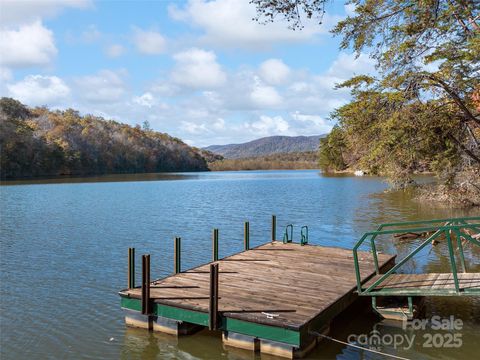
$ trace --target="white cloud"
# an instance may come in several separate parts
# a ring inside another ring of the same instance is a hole
[[[182,121],[180,125],[180,128],[184,131],[190,134],[198,135],[201,134],[208,132],[207,125],[203,123],[199,124],[194,123],[196,122],[186,121]]]
[[[22,102],[31,106],[40,105],[58,105],[70,95],[70,90],[63,80],[55,76],[29,75],[19,82],[6,85],[10,96],[21,101]]]
[[[52,31],[44,27],[40,21],[36,21],[30,24],[22,25],[17,29],[4,29],[0,30],[0,63],[5,66],[17,68],[39,65],[46,65],[50,63],[57,54],[57,50],[54,43],[54,39]]]
[[[275,43],[296,42],[302,42],[312,39],[317,35],[327,33],[329,28],[337,18],[326,14],[322,26],[313,20],[304,20],[305,28],[301,31],[291,31],[286,22],[278,21],[264,25],[251,20],[256,16],[256,7],[247,1],[231,0],[190,0],[182,9],[175,5],[169,6],[169,14],[172,19],[185,22],[203,31],[202,39],[205,43],[237,48],[241,47],[261,49],[269,47]]]
[[[176,95],[181,92],[181,90],[179,86],[175,84],[168,80],[160,80],[162,81],[155,82],[150,88],[151,91],[159,95],[168,97],[172,97]]]
[[[174,55],[176,63],[171,75],[173,81],[177,84],[194,89],[207,89],[219,87],[226,82],[226,75],[219,64],[217,63],[215,53],[196,48],[192,48],[183,52],[178,53]]]
[[[225,120],[221,118],[218,118],[212,125],[213,129],[217,131],[220,131],[225,129]]]
[[[270,59],[263,62],[260,66],[260,76],[267,82],[273,85],[279,85],[285,82],[288,78],[290,74],[290,69],[282,60],[278,59]]]
[[[332,129],[332,125],[325,120],[322,116],[313,114],[303,114],[297,111],[291,115],[295,123],[295,127],[300,134],[323,134],[328,133]]]
[[[22,24],[28,24],[39,20],[46,17],[52,17],[58,14],[63,8],[71,8],[84,9],[90,7],[93,5],[91,0],[37,0],[33,1],[19,0],[1,0],[0,23],[4,26],[12,26]]]
[[[261,108],[265,108],[276,107],[280,105],[283,100],[282,98],[274,87],[270,86],[263,85],[257,78],[256,83],[250,95],[252,102],[257,106]]]
[[[133,102],[142,106],[144,106],[150,108],[154,105],[155,101],[153,95],[149,92],[147,92],[140,96],[138,96],[133,98]]]
[[[139,52],[146,55],[155,55],[160,54],[165,52],[166,48],[166,40],[163,35],[158,32],[151,30],[143,30],[139,28],[134,28],[134,35],[133,39],[136,47]]]
[[[190,143],[199,146],[220,143],[243,142],[263,136],[278,135],[315,135],[328,132],[332,125],[327,119],[333,109],[344,104],[349,98],[349,90],[333,90],[334,84],[347,79],[354,73],[361,73],[372,70],[372,61],[363,55],[356,61],[353,56],[341,53],[328,69],[319,73],[287,66],[288,71],[274,71],[269,74],[273,58],[269,59],[258,67],[243,65],[236,70],[227,71],[219,64],[214,52],[193,48],[173,55],[174,67],[139,92],[133,93],[127,85],[128,74],[124,71],[101,70],[97,73],[67,80],[72,92],[65,96],[66,91],[59,91],[60,97],[54,98],[51,89],[48,93],[61,107],[73,107],[85,113],[91,113],[133,124],[148,120],[153,128],[183,138],[188,138]],[[31,96],[21,96],[25,103],[35,105],[53,102],[34,98],[35,93],[43,95],[45,86],[38,85],[28,92]],[[11,90],[4,93],[13,95],[15,88]],[[279,59],[275,65],[283,66]]]
[[[296,81],[289,86],[289,90],[290,90],[295,93],[300,94],[305,94],[311,92],[314,88],[312,84],[308,82],[304,81]]]
[[[212,134],[216,134],[222,132],[226,130],[225,119],[219,118],[211,123],[201,122],[202,123],[197,123],[193,121],[182,121],[180,127],[184,131],[191,135]]]
[[[121,45],[117,44],[113,44],[109,46],[105,49],[105,51],[106,55],[111,58],[115,58],[119,57],[125,53],[125,48]]]
[[[284,120],[282,116],[275,116],[273,117],[262,115],[259,120],[250,123],[246,123],[245,126],[246,128],[251,130],[257,136],[283,135],[288,135],[290,127],[288,121]]]
[[[330,76],[341,79],[342,81],[346,80],[355,75],[365,74],[370,73],[370,74],[375,72],[375,61],[366,54],[362,53],[357,57],[352,52],[352,54],[341,52],[336,59],[332,64],[327,72],[327,75]]]
[[[85,100],[92,103],[104,103],[108,102],[111,103],[120,100],[126,91],[126,87],[123,78],[125,71],[119,71],[117,72],[109,70],[100,70],[97,74],[80,77],[74,80],[77,88],[78,95],[82,97]]]
[[[11,81],[13,79],[13,75],[11,71],[7,68],[3,67],[0,67],[0,81],[3,82]]]

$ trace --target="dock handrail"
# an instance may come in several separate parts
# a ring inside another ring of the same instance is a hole
[[[308,225],[307,227],[306,225],[301,227],[301,239],[300,243],[302,246],[306,244],[308,244],[308,238],[309,240],[308,231]]]
[[[472,243],[480,247],[480,242],[462,230],[469,229],[480,232],[480,223],[468,223],[471,221],[480,221],[480,217],[465,217],[461,218],[455,218],[388,223],[382,224],[374,231],[365,233],[353,248],[353,254],[357,285],[357,290],[360,295],[364,295],[371,294],[374,289],[409,260],[430,243],[442,234],[446,237],[449,253],[451,271],[454,281],[456,294],[460,292],[454,249],[452,242],[452,232],[456,235],[461,264],[463,272],[466,272],[462,241],[462,237],[467,241]],[[404,258],[364,290],[362,287],[360,269],[358,255],[358,249],[362,244],[369,239],[376,273],[380,275],[375,239],[380,235],[384,235],[404,233],[409,232],[433,233]],[[420,227],[408,227],[418,225]]]
[[[283,243],[289,243],[293,241],[293,224],[288,224],[285,228],[285,230],[283,238]],[[290,228],[290,235],[289,237],[288,231]]]

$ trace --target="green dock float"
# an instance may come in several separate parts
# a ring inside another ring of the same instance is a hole
[[[376,231],[365,234],[352,250],[313,245],[308,240],[308,230],[306,226],[300,228],[298,242],[294,240],[294,227],[287,227],[286,241],[271,241],[256,247],[251,247],[249,241],[249,222],[244,223],[244,251],[221,259],[218,255],[218,229],[214,229],[212,239],[213,262],[180,272],[180,239],[174,241],[175,257],[175,271],[173,275],[150,282],[150,258],[147,254],[142,257],[142,285],[136,288],[133,280],[134,251],[129,251],[128,288],[120,291],[121,305],[125,312],[126,325],[177,335],[191,334],[204,328],[222,332],[222,340],[227,347],[234,347],[287,358],[299,358],[315,347],[321,338],[317,334],[328,334],[331,322],[361,296],[371,296],[373,309],[388,316],[388,310],[377,302],[383,296],[407,296],[409,309],[414,313],[417,302],[413,297],[429,296],[435,294],[467,296],[480,294],[480,274],[464,272],[467,264],[460,263],[462,271],[455,274],[426,274],[444,287],[436,294],[436,289],[412,288],[394,289],[380,287],[385,278],[394,279],[396,269],[404,263],[404,258],[395,264],[396,255],[383,254],[376,252],[375,241],[378,236],[397,234],[407,230],[433,232],[418,246],[420,247],[443,233],[446,237],[446,245],[453,249],[453,234],[473,244],[477,242],[476,235],[480,230],[480,218],[451,219],[447,225],[445,219],[406,225],[394,223],[381,225]],[[359,247],[365,243],[371,245],[371,251],[360,251]],[[272,240],[275,235],[276,217],[272,215]],[[420,251],[416,249],[409,255],[413,256]],[[412,279],[423,274],[411,274]]]

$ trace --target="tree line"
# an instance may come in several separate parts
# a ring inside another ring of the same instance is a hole
[[[218,158],[209,163],[209,168],[214,171],[254,170],[269,170],[292,169],[318,169],[318,161],[317,152],[313,151],[308,151],[306,152],[302,152],[280,153],[262,156],[230,159]]]
[[[78,111],[72,109],[52,111],[45,107],[29,108],[13,98],[1,98],[0,103],[0,174],[2,178],[13,178],[66,175],[86,175],[112,173],[128,173],[174,171],[197,171],[208,170],[207,163],[200,151],[187,145],[177,138],[172,137],[167,134],[153,131],[147,126],[142,129],[139,125],[131,126],[91,115],[80,115]]]

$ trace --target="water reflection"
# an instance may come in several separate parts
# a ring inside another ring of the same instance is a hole
[[[66,176],[50,178],[23,179],[15,180],[1,180],[0,185],[4,186],[9,185],[19,185],[52,184],[64,184],[87,183],[118,182],[128,182],[151,181],[180,180],[197,179],[200,177],[199,173],[195,173],[155,173],[133,174],[113,174],[103,175],[81,176]]]

